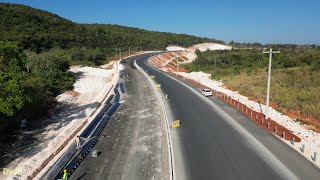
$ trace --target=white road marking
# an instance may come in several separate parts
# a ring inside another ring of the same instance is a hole
[[[170,78],[174,80],[188,89],[193,93],[200,98],[209,105],[216,110],[218,114],[226,120],[228,124],[230,124],[239,134],[243,135],[243,137],[247,139],[246,143],[248,147],[255,151],[257,155],[273,169],[281,178],[291,180],[298,180],[298,179],[280,160],[271,152],[260,142],[245,129],[228,114],[222,110],[219,106],[214,103],[209,99],[205,97],[199,92],[192,88],[186,84],[164,73],[160,72],[160,70],[156,69],[155,70]]]

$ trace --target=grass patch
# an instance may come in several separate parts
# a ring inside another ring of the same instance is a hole
[[[305,115],[315,118],[320,118],[320,79],[317,77],[320,77],[320,71],[309,71],[308,68],[294,68],[292,69],[277,69],[272,72],[270,96],[270,101],[275,103],[281,107],[290,110],[300,111]],[[231,88],[238,90],[242,94],[248,96],[252,96],[261,99],[265,99],[266,95],[267,77],[267,72],[263,70],[258,70],[257,72],[250,75],[246,73],[239,74],[241,75],[224,77],[223,80],[226,85]]]
[[[298,118],[296,119],[295,120],[295,121],[301,123],[299,124],[308,125],[312,125],[312,123],[299,118]]]

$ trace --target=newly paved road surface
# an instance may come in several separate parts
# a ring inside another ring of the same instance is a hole
[[[169,95],[169,101],[165,103],[168,109],[168,114],[171,114],[170,120],[182,120],[182,126],[176,129],[171,129],[174,152],[175,175],[177,179],[185,179],[204,180],[208,179],[235,180],[274,180],[287,179],[320,180],[320,170],[294,150],[275,137],[258,126],[236,110],[226,105],[220,100],[214,97],[207,98],[200,95],[199,89],[190,85],[186,85],[179,80],[167,75],[152,67],[146,63],[147,58],[140,58],[136,62],[151,75],[155,75],[155,81],[161,84],[162,92]]]
[[[113,180],[124,179],[149,180],[168,179],[169,172],[168,151],[166,136],[164,128],[164,122],[162,113],[151,85],[147,78],[137,69],[132,69],[129,62],[123,64],[125,68],[126,75],[120,80],[124,83],[125,94],[121,94],[121,106],[108,123],[102,133],[102,135],[93,150],[101,150],[100,156],[95,158],[88,156],[84,160],[71,176],[71,179],[92,180],[99,179],[104,180],[108,179]]]

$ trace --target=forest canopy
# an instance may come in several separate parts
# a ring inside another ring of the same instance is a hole
[[[54,107],[55,103],[55,97],[66,90],[71,89],[75,79],[67,72],[71,64],[96,66],[105,63],[117,53],[121,49],[123,53],[130,48],[131,52],[141,50],[162,50],[170,44],[185,46],[190,46],[197,43],[208,42],[224,42],[211,39],[198,37],[190,35],[158,32],[123,26],[106,24],[82,24],[76,23],[49,12],[23,5],[7,3],[0,3],[0,112],[0,132],[4,134],[0,138],[5,139],[8,131],[12,131],[19,129],[19,122],[23,119],[35,121],[46,117],[50,108]]]

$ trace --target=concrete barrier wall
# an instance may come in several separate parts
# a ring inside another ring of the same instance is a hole
[[[269,132],[280,138],[282,141],[290,146],[320,169],[320,162],[318,157],[317,159],[317,155],[320,154],[319,148],[314,146],[304,139],[302,140],[287,128],[279,124],[272,119],[264,120],[265,115],[260,112],[257,112],[236,100],[221,92],[208,87],[192,79],[187,78],[179,75],[178,77],[185,79],[190,83],[201,88],[208,88],[212,90],[214,96],[219,98],[226,103],[236,109],[243,114],[253,121],[259,126],[263,128]],[[158,63],[159,59],[155,56],[149,59],[150,64],[159,69],[162,70],[161,63]],[[178,76],[174,72],[167,68],[166,72],[175,76]]]
[[[108,91],[97,107],[90,113],[89,117],[82,122],[80,126],[78,126],[72,134],[64,141],[61,144],[51,155],[42,162],[40,167],[36,168],[31,174],[31,175],[26,178],[29,180],[30,180],[36,177],[37,174],[57,155],[61,152],[76,135],[81,131],[88,122],[88,119],[93,116],[101,105],[104,100],[109,96],[112,89],[113,89],[114,85],[112,84],[108,90]]]
[[[203,89],[208,88],[206,89],[211,89],[213,95],[219,98],[227,104],[236,109],[242,113],[257,124],[259,126],[265,129],[271,133],[282,138],[286,140],[297,142],[301,142],[301,139],[297,136],[295,135],[289,130],[275,121],[269,118],[268,120],[264,119],[264,114],[257,112],[253,110],[249,107],[243,104],[229,96],[221,92],[217,91],[202,84],[194,80],[186,78],[186,77],[179,76],[177,77],[183,78],[192,84]],[[173,73],[169,73],[175,76],[177,76],[177,75]]]
[[[90,114],[73,132],[67,139],[60,144],[52,154],[41,163],[40,167],[36,168],[27,178],[28,180],[31,179],[35,178],[40,171],[56,156],[61,152],[76,135],[86,126],[89,120],[97,111],[101,105],[111,94],[113,88],[117,82],[117,78],[114,77],[112,81],[110,82],[112,83],[111,86],[107,87],[107,93],[103,93],[103,97],[97,99],[100,99],[97,106]],[[115,69],[114,71],[115,77],[117,73]],[[118,66],[117,62],[116,65],[117,66]]]
[[[70,142],[80,131],[84,129],[84,128],[87,124],[89,120],[89,118],[93,117],[103,102],[111,95],[112,91],[118,80],[118,65],[120,60],[119,60],[113,64],[116,67],[113,68],[114,74],[114,76],[111,82],[111,86],[108,89],[106,94],[102,93],[103,98],[99,98],[100,96],[96,99],[99,99],[99,103],[95,109],[90,113],[89,117],[86,118],[85,121],[82,122],[80,126],[78,126],[74,132],[64,141],[59,146],[52,154],[42,162],[40,167],[36,168],[35,170],[31,172],[29,176],[27,176],[27,179],[34,179],[42,169],[62,151]],[[147,53],[149,52],[139,52],[141,53],[136,53],[129,56],[123,57],[126,58],[141,54]]]

